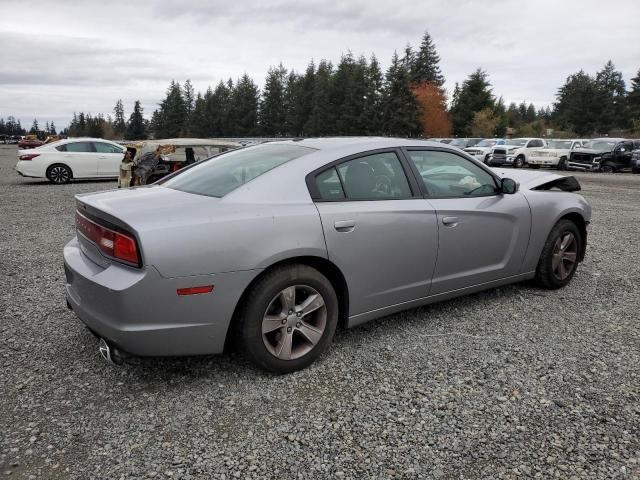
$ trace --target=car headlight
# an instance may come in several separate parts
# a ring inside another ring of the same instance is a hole
[[[595,163],[599,163],[601,159],[601,156],[595,156],[592,161]]]

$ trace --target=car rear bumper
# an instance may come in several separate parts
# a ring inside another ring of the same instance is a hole
[[[137,269],[113,263],[105,268],[92,261],[83,251],[88,246],[82,245],[75,236],[64,248],[64,264],[66,279],[66,297],[69,306],[88,328],[126,353],[138,356],[165,356],[214,354],[223,352],[227,332],[235,307],[243,291],[258,272],[254,271],[172,278],[163,278],[153,266]],[[214,291],[207,294],[179,296],[176,289],[214,284]]]
[[[16,166],[14,167],[18,174],[24,177],[37,178],[44,178],[45,176],[39,167],[32,161],[24,161],[22,160],[17,162]]]

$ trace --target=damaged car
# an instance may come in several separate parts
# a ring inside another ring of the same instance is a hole
[[[510,171],[490,168],[459,150],[441,143],[407,139],[356,137],[278,141],[230,151],[190,165],[152,185],[76,195],[76,235],[64,248],[67,305],[98,338],[102,357],[120,363],[127,355],[168,356],[222,353],[225,348],[238,348],[259,367],[278,373],[294,372],[312,363],[329,347],[338,324],[353,327],[396,312],[532,278],[542,288],[557,289],[569,284],[585,254],[591,210],[575,178],[539,171]]]
[[[640,141],[631,140],[620,138],[610,138],[606,137],[591,140],[582,147],[575,150],[571,153],[567,168],[574,170],[591,171],[597,171],[605,173],[613,173],[627,169],[632,169],[632,159],[633,151],[637,144],[640,148]]]
[[[539,168],[543,166],[551,167],[560,170],[566,170],[568,160],[572,151],[585,145],[589,141],[585,139],[554,139],[548,141],[546,147],[541,149],[532,150],[529,155],[527,161],[529,168]]]
[[[241,143],[226,141],[200,139],[177,138],[173,139],[166,139],[124,143],[127,153],[121,161],[118,185],[123,188],[150,184],[184,167],[226,151],[241,147]]]

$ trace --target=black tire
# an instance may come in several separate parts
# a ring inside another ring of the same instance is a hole
[[[567,285],[571,280],[578,266],[578,259],[582,250],[582,245],[583,239],[579,229],[573,221],[562,219],[554,226],[549,235],[542,251],[536,270],[535,281],[539,286],[549,289],[558,289]],[[572,234],[577,242],[576,247],[577,258],[567,277],[562,279],[557,276],[553,269],[553,258],[555,246],[557,241],[568,233]]]
[[[338,321],[339,306],[337,297],[331,282],[317,270],[305,265],[291,265],[275,268],[262,276],[251,288],[244,297],[244,305],[237,316],[238,328],[237,338],[241,350],[245,356],[262,369],[278,374],[286,374],[305,368],[316,360],[326,349],[332,341]],[[262,329],[263,321],[268,309],[281,291],[294,286],[298,288],[302,286],[310,287],[320,294],[326,308],[325,326],[319,341],[306,353],[300,357],[287,360],[282,359],[270,352],[263,337]]]
[[[567,161],[566,157],[561,157],[557,167],[557,169],[563,171],[567,170]]]
[[[540,167],[540,165],[533,165],[529,164],[528,167],[531,169],[539,169]]]
[[[56,184],[64,184],[69,183],[72,178],[73,178],[71,169],[67,166],[63,164],[54,164],[47,168],[46,175],[50,182]]]
[[[613,164],[609,163],[605,163],[601,165],[599,170],[603,173],[615,173],[616,171],[615,167]]]
[[[490,164],[489,159],[490,155],[488,154],[486,154],[483,161],[484,164],[488,165]]]
[[[525,160],[524,156],[520,155],[518,155],[514,161],[514,165],[513,163],[514,168],[522,168],[525,164]]]
[[[632,169],[632,173],[635,174],[640,174],[640,169]]]

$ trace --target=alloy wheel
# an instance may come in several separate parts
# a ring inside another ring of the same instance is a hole
[[[564,280],[571,275],[575,268],[577,260],[577,249],[578,245],[574,234],[570,232],[566,232],[557,239],[554,246],[552,257],[552,269],[555,276],[560,280]]]
[[[314,288],[304,285],[298,285],[285,288],[274,297],[267,308],[263,317],[262,326],[262,336],[265,347],[274,356],[282,360],[292,360],[302,357],[311,351],[322,338],[327,324],[327,309],[324,299]]]
[[[55,166],[51,168],[49,176],[52,181],[59,184],[66,183],[70,180],[70,176],[69,172],[67,168],[63,166]]]

